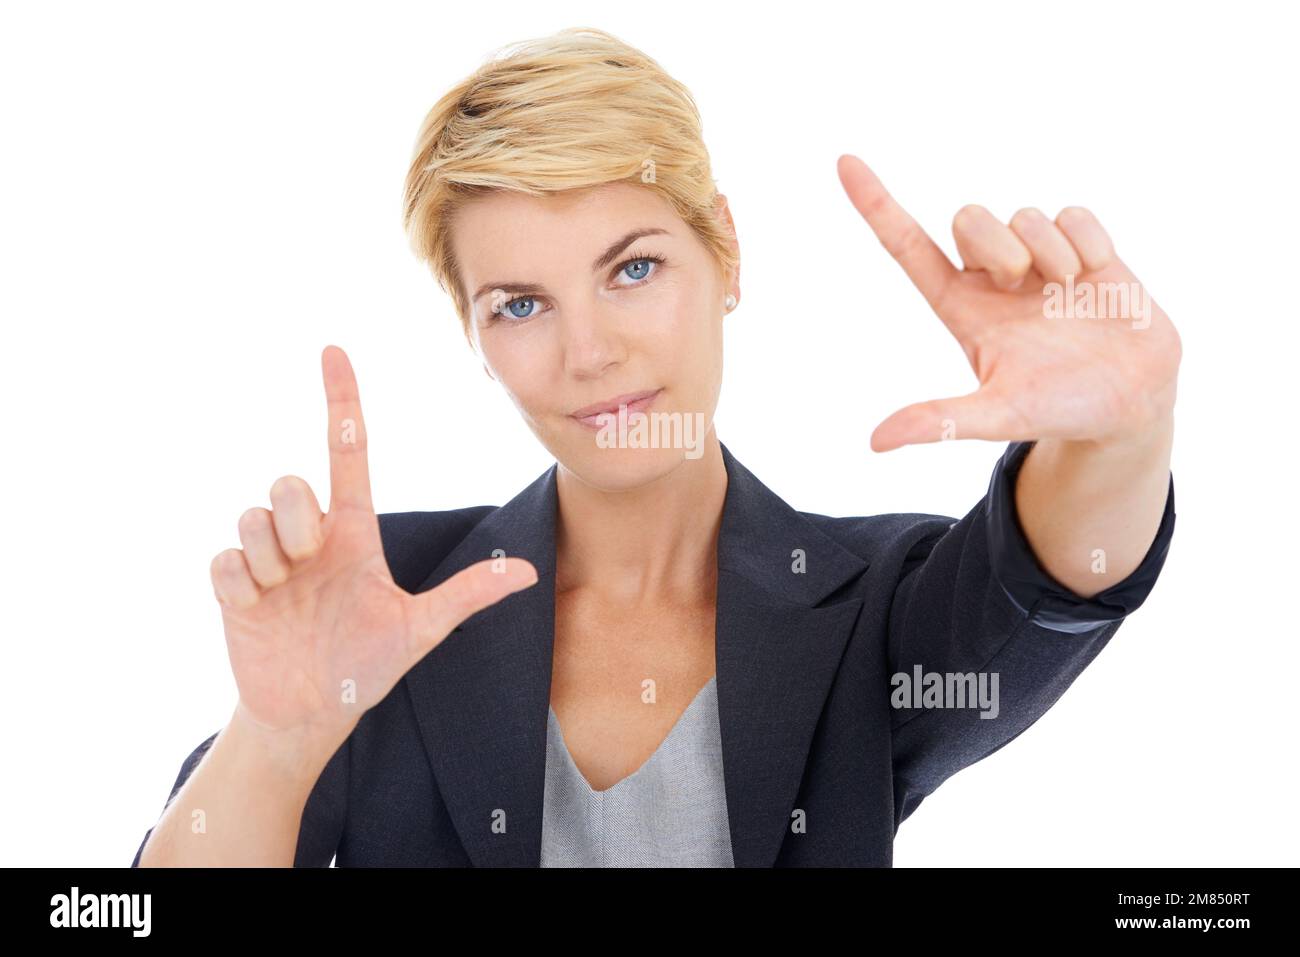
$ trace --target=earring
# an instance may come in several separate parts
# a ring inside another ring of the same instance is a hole
[[[728,293],[725,302],[726,310],[730,311],[735,308],[737,304],[737,300],[734,294]]]

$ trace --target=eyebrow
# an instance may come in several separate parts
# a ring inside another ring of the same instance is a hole
[[[592,272],[598,271],[609,265],[631,244],[644,236],[661,234],[670,235],[670,230],[658,227],[645,227],[632,230],[610,245],[592,264]],[[474,293],[471,302],[475,301],[487,292],[496,289],[508,290],[518,296],[523,296],[544,293],[545,289],[542,284],[531,282],[502,281],[484,283]]]

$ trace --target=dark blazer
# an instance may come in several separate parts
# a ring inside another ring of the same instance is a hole
[[[1058,585],[1038,564],[1017,522],[1013,496],[1015,474],[1033,442],[1016,442],[997,461],[987,494],[962,518],[910,513],[841,518],[797,512],[722,448],[729,479],[718,545],[716,675],[727,807],[735,866],[892,866],[892,842],[901,823],[949,776],[1007,744],[1037,720],[1107,644],[1126,616],[1144,601],[1164,563],[1175,521],[1172,473],[1163,521],[1147,556],[1132,576],[1088,600]],[[504,506],[380,515],[384,549],[396,582],[410,593],[426,590],[499,548],[535,564],[540,582],[469,618],[404,676],[385,699],[367,712],[324,769],[306,803],[294,866],[459,866],[539,866],[547,727],[554,630],[556,470],[554,465]],[[1000,714],[989,720],[976,708],[892,707],[891,675],[925,672],[997,672]],[[170,803],[216,736],[215,732],[184,760]],[[505,833],[492,825],[504,813]]]

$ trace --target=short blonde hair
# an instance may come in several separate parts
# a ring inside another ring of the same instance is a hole
[[[687,88],[667,74],[654,60],[602,30],[570,27],[551,36],[509,45],[439,99],[422,123],[405,183],[403,224],[415,255],[427,264],[442,289],[451,295],[466,335],[470,338],[470,305],[449,238],[457,209],[468,199],[494,190],[511,190],[534,195],[617,182],[640,183],[659,191],[714,255],[724,276],[737,267],[738,259],[730,231],[716,218],[716,192],[698,108]]]

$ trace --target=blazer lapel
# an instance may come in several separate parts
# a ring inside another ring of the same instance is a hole
[[[554,631],[556,486],[554,465],[508,503],[487,515],[449,554],[416,592],[427,590],[469,565],[500,555],[525,558],[536,567],[539,582],[471,616],[406,674],[405,681],[439,790],[467,854],[475,866],[539,866],[543,794]]]
[[[735,866],[772,866],[788,829],[814,731],[847,640],[862,608],[861,599],[825,604],[827,598],[866,569],[865,563],[824,534],[761,483],[722,446],[729,479],[718,545],[719,570],[715,635],[718,701],[729,822]],[[404,677],[438,789],[474,866],[539,866],[540,858],[547,728],[554,640],[556,465],[550,468],[508,503],[490,514],[466,536],[415,591],[426,591],[466,566],[498,554],[525,557],[537,567],[539,582],[468,619]]]
[[[735,867],[772,867],[789,828],[812,738],[843,651],[863,605],[858,599],[823,605],[823,600],[866,570],[867,565],[820,530],[768,489],[722,446],[730,477],[719,538],[719,571],[716,630],[719,716],[733,856]]]

